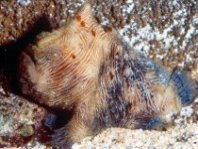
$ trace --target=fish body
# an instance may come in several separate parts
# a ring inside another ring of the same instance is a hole
[[[76,17],[63,27],[50,33],[43,33],[38,37],[36,42],[27,47],[21,54],[19,67],[20,73],[20,80],[23,94],[30,96],[38,102],[53,108],[58,108],[68,110],[73,110],[73,114],[71,120],[62,128],[56,131],[53,137],[53,145],[59,148],[70,148],[73,143],[78,142],[84,137],[97,134],[103,129],[111,127],[119,127],[135,129],[136,128],[152,129],[161,125],[161,119],[168,114],[179,111],[183,105],[190,103],[196,97],[195,92],[186,75],[179,71],[171,72],[167,71],[164,67],[156,63],[152,60],[136,52],[122,40],[115,29],[103,27],[97,23],[92,14],[90,5],[86,4],[79,12]]]

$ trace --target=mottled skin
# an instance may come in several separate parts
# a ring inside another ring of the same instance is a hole
[[[171,73],[149,59],[135,52],[125,43],[121,40],[114,29],[101,27],[96,21],[92,15],[90,5],[87,4],[81,9],[76,17],[63,27],[51,33],[44,33],[39,36],[37,42],[29,47],[21,54],[20,61],[20,80],[23,93],[32,97],[37,101],[50,107],[65,109],[70,109],[74,110],[71,120],[62,128],[56,131],[53,138],[53,146],[60,148],[70,148],[73,143],[78,141],[87,136],[96,134],[103,129],[110,127],[139,128],[150,129],[159,127],[162,123],[161,119],[168,114],[180,110],[181,106],[193,100],[194,96],[193,89],[184,75],[177,71]]]

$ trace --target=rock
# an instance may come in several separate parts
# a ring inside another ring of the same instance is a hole
[[[23,144],[27,142],[27,138],[29,140],[32,137],[38,132],[38,130],[42,128],[42,121],[47,113],[48,112],[44,109],[35,104],[31,103],[27,100],[20,96],[10,93],[6,96],[5,96],[2,88],[0,85],[0,146],[5,146],[5,147],[22,145]]]
[[[198,18],[198,4],[196,0],[174,0],[170,1],[164,0],[110,0],[90,0],[93,6],[97,19],[101,24],[106,25],[113,26],[118,29],[121,35],[132,45],[134,49],[138,50],[159,62],[172,69],[177,66],[187,70],[191,73],[193,78],[198,81],[198,63],[197,58],[198,48],[197,44],[198,40],[197,36]],[[4,51],[9,51],[7,60],[11,63],[15,63],[17,58],[15,50],[18,41],[23,37],[25,37],[24,41],[28,41],[25,35],[29,33],[34,35],[44,30],[54,29],[67,23],[67,19],[75,14],[84,1],[82,0],[48,0],[44,1],[30,0],[20,0],[14,1],[0,0],[0,71],[2,66],[6,67],[3,62],[5,58],[6,52]],[[117,142],[118,140],[122,147],[135,148],[137,142],[144,142],[144,147],[157,148],[163,147],[166,148],[198,148],[197,140],[198,110],[198,99],[189,107],[181,112],[171,116],[170,120],[176,126],[165,132],[136,130],[110,129],[100,134],[94,138],[87,138],[79,144],[75,144],[73,148],[83,148],[120,147]],[[42,108],[13,93],[9,93],[9,97],[6,97],[7,93],[1,86],[0,82],[0,148],[5,147],[18,146],[8,139],[15,135],[21,126],[30,128],[27,134],[31,136],[32,134],[31,126],[35,133],[35,127],[39,128],[46,111]],[[36,141],[32,141],[21,148],[44,148],[46,147]],[[14,67],[9,67],[10,70],[14,70]],[[2,46],[8,44],[10,45],[5,47]],[[189,133],[180,133],[180,131]],[[13,46],[13,42],[17,43]]]

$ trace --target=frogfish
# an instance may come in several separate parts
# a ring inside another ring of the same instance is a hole
[[[22,51],[19,60],[19,79],[22,93],[32,98],[37,102],[51,108],[56,108],[64,110],[73,110],[71,118],[65,126],[54,131],[52,139],[52,145],[57,148],[71,148],[72,144],[81,141],[84,137],[97,135],[102,130],[112,127],[119,127],[133,129],[154,129],[162,126],[163,120],[167,115],[176,112],[193,101],[197,95],[197,90],[192,79],[185,72],[178,70],[170,71],[153,60],[136,51],[125,42],[114,28],[104,27],[98,23],[92,13],[90,4],[85,4],[79,11],[76,16],[69,21],[66,25],[50,32],[45,32],[38,35],[34,43],[29,44],[26,49]]]

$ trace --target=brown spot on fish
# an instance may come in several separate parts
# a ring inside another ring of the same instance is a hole
[[[91,32],[94,37],[96,36],[96,33],[93,29]]]
[[[85,22],[83,21],[80,22],[81,27],[85,27]]]
[[[72,59],[75,59],[76,57],[76,55],[72,54],[71,55]]]
[[[105,32],[111,32],[112,30],[112,28],[107,26],[104,26],[103,28]]]
[[[77,15],[76,17],[77,21],[79,21],[80,23],[81,19],[81,16]]]

